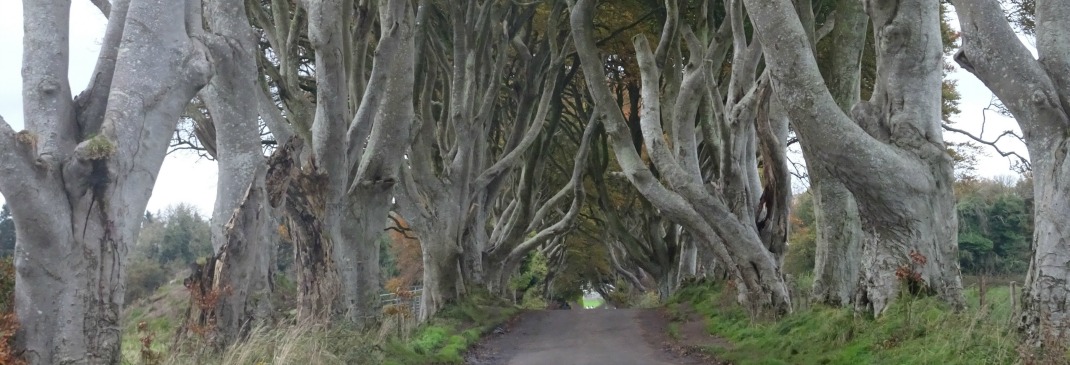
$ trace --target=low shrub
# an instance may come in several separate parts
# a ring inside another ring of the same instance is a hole
[[[161,264],[154,260],[138,257],[131,260],[127,267],[126,288],[126,301],[130,303],[149,296],[168,281],[168,273]]]

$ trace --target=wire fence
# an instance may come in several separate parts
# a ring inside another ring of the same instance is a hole
[[[404,309],[410,312],[414,316],[418,315],[420,311],[422,292],[422,286],[413,286],[406,292],[398,293],[388,292],[380,295],[380,308],[387,308],[388,306],[399,309]]]

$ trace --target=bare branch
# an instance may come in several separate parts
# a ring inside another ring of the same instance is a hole
[[[116,64],[123,33],[125,32],[125,21],[130,0],[119,0],[113,5],[105,0],[94,0],[94,3],[102,2],[107,4],[109,12],[105,12],[106,16],[110,16],[94,71],[88,87],[75,98],[77,122],[81,130],[82,138],[97,133],[103,121]]]
[[[788,161],[792,166],[792,175],[796,177],[799,180],[809,181],[809,177],[807,171],[807,166],[801,163],[796,162],[789,157],[788,156]]]
[[[1000,148],[997,144],[1002,137],[1010,135],[1018,139],[1024,143],[1024,139],[1012,130],[1007,130],[1002,133],[993,140],[987,140],[983,138],[983,127],[980,135],[976,135],[964,130],[952,127],[946,124],[943,124],[943,129],[952,132],[961,134],[977,142],[990,146],[999,154],[1004,157],[1012,157],[1018,159],[1021,164],[1027,171],[1031,169],[1031,164],[1028,158],[1014,151],[1006,151]]]
[[[35,148],[36,138],[28,132],[15,133],[8,123],[0,115],[0,188],[6,189],[3,191],[9,198],[17,192],[12,190],[11,181],[20,176],[30,176],[30,166],[27,162],[27,157],[32,157]],[[25,152],[30,152],[28,156]]]
[[[414,231],[410,228],[404,226],[406,225],[402,223],[397,213],[391,212],[387,217],[392,221],[393,225],[387,227],[383,231],[390,231],[392,230],[400,233],[403,237],[407,239],[418,240],[418,238],[409,234]]]
[[[670,47],[677,41],[676,33],[678,32],[679,12],[679,5],[678,0],[665,0],[666,13],[666,17],[659,42],[654,52],[655,61],[658,68],[662,68],[665,64],[665,60],[668,54]]]
[[[830,14],[826,16],[826,21],[820,28],[816,30],[815,39],[815,43],[819,42],[834,30],[835,26],[836,12],[834,9]]]
[[[994,140],[986,140],[967,131],[955,128],[943,124],[943,129],[949,131],[961,134],[966,136],[977,142],[990,146],[999,154],[1004,157],[1016,157],[1027,169],[1031,169],[1029,159],[1023,156],[1014,151],[1004,151],[996,144],[1003,136],[1011,135],[1017,138],[1022,139],[1016,133],[1010,130],[1005,131]]]
[[[963,30],[962,49],[953,57],[960,66],[978,77],[989,89],[993,91],[1014,115],[1026,136],[1041,136],[1054,130],[1065,130],[1070,123],[1062,110],[1055,81],[1022,43],[1006,20],[1004,12],[997,0],[954,0],[954,4]]]
[[[1004,136],[1011,136],[1017,139],[1024,144],[1026,139],[1012,130],[1005,130],[993,140],[989,140],[984,138],[985,131],[987,126],[987,112],[992,111],[1004,116],[1011,117],[1005,106],[1000,103],[998,98],[993,96],[988,106],[983,109],[980,133],[976,135],[964,130],[952,127],[946,121],[942,126],[944,130],[961,134],[966,136],[977,142],[990,146],[999,154],[1004,157],[1012,157],[1017,158],[1020,165],[1025,171],[1031,171],[1031,164],[1029,159],[1014,151],[1003,151],[997,144]]]

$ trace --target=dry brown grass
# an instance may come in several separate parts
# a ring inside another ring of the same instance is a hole
[[[0,260],[0,364],[22,365],[26,363],[18,354],[13,347],[13,339],[18,329],[19,324],[14,309],[14,298],[15,270],[11,258],[4,258]]]

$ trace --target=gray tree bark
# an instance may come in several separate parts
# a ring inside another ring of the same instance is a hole
[[[861,261],[861,246],[862,228],[857,205],[849,190],[833,177],[826,175],[828,170],[819,168],[810,168],[811,191],[814,195],[815,219],[817,227],[817,240],[812,297],[813,301],[834,306],[846,306],[853,303],[855,291],[858,284]]]
[[[1070,4],[1064,1],[1038,0],[1036,4],[1036,28],[1038,59],[1034,59],[1007,23],[999,3],[993,0],[955,0],[954,4],[958,14],[963,34],[963,47],[954,57],[962,67],[982,80],[1009,109],[1023,130],[1033,168],[1035,205],[1034,252],[1024,288],[1019,328],[1024,342],[1030,346],[1056,351],[1056,356],[1060,356],[1070,335],[1070,259],[1070,234],[1065,227],[1070,218],[1070,162],[1066,159],[1070,148],[1070,21]]]
[[[270,320],[271,304],[269,296],[273,288],[271,279],[273,275],[272,262],[273,241],[266,241],[263,234],[264,226],[271,223],[266,202],[263,171],[266,167],[261,165],[228,222],[223,226],[223,244],[204,265],[198,265],[185,284],[192,296],[184,324],[173,343],[178,344],[195,326],[208,331],[204,335],[212,350],[219,351],[234,343],[242,340],[257,323]]]
[[[366,91],[350,130],[348,142],[350,162],[357,162],[355,175],[346,192],[348,203],[345,210],[347,224],[341,227],[342,237],[347,244],[339,246],[341,271],[341,278],[347,283],[357,283],[347,293],[349,316],[353,320],[364,322],[376,317],[379,297],[379,245],[390,209],[395,185],[400,181],[400,171],[403,161],[403,153],[407,148],[411,126],[415,117],[413,102],[415,55],[414,41],[415,21],[414,10],[409,1],[389,1],[380,13],[380,23],[384,30],[378,45]],[[354,129],[371,127],[366,146],[362,134],[354,135]]]
[[[204,326],[214,322],[217,331],[216,344],[220,349],[244,336],[256,321],[269,320],[273,270],[271,266],[275,241],[265,240],[260,233],[272,220],[263,187],[266,162],[260,144],[258,95],[251,91],[257,90],[258,70],[256,63],[256,43],[243,0],[215,0],[205,4],[208,31],[215,35],[210,48],[216,63],[217,73],[201,93],[201,99],[211,115],[215,131],[214,148],[218,171],[217,195],[212,218],[212,243],[215,259],[202,271],[206,276],[197,279],[219,295],[218,308],[205,308],[209,312],[188,318]]]
[[[16,250],[16,310],[20,323],[16,344],[31,364],[110,364],[120,362],[120,315],[123,303],[125,260],[128,245],[136,239],[144,210],[166,151],[167,142],[186,103],[208,82],[212,69],[205,46],[201,40],[200,1],[119,0],[113,4],[101,55],[116,54],[113,62],[100,62],[91,88],[75,104],[67,80],[70,1],[25,1],[24,8],[25,28],[23,70],[25,131],[15,133],[6,122],[0,122],[0,189],[8,199],[19,234]]]
[[[824,161],[816,157],[810,149],[822,147],[803,143],[802,149],[808,164],[811,189],[814,199],[817,244],[812,301],[837,306],[846,306],[853,302],[854,294],[859,281],[862,228],[856,201],[846,186],[828,173],[829,169],[820,167]],[[849,113],[852,107],[861,100],[860,87],[861,61],[869,20],[860,1],[842,0],[835,3],[834,27],[825,42],[824,52],[817,54],[823,77],[833,98],[842,110]]]
[[[592,32],[593,1],[579,1],[572,7],[571,24],[587,84],[599,116],[603,119],[618,162],[628,179],[664,216],[682,225],[720,258],[721,262],[734,263],[728,269],[739,290],[739,300],[755,311],[769,309],[778,312],[790,312],[790,299],[775,257],[757,233],[754,212],[758,201],[756,172],[750,174],[743,162],[726,167],[731,184],[726,186],[737,192],[756,192],[752,194],[725,194],[705,186],[693,151],[675,156],[666,143],[662,129],[661,93],[662,65],[658,62],[665,53],[662,40],[655,52],[650,51],[645,36],[636,37],[634,43],[642,77],[640,123],[646,150],[666,184],[662,184],[649,170],[633,146],[625,119],[605,84],[604,59],[598,55]],[[703,45],[688,29],[679,32],[693,56],[683,68],[682,78],[670,86],[666,99],[676,105],[669,117],[678,128],[678,143],[681,151],[690,151],[698,147],[694,120],[709,84],[707,65],[715,59],[719,47]],[[754,156],[755,140],[753,118],[758,98],[752,72],[758,63],[755,53],[762,48],[756,44],[747,45],[742,28],[743,18],[731,17],[736,41],[736,60],[747,60],[733,66],[733,72],[745,77],[732,77],[726,110],[736,115],[727,126],[737,138],[734,144],[723,149],[735,156]],[[674,80],[672,68],[667,68],[665,80]],[[710,96],[705,100],[720,103],[723,98]],[[672,34],[670,21],[662,34]],[[739,8],[729,5],[729,10],[739,14]],[[710,131],[707,141],[717,140]]]
[[[557,25],[563,7],[558,3],[553,8],[546,34],[536,48],[529,48],[523,32],[535,10],[534,4],[521,5],[495,2],[452,2],[440,5],[424,0],[419,5],[417,46],[428,54],[443,53],[449,56],[428,58],[420,61],[417,68],[419,82],[416,99],[419,127],[415,128],[409,158],[410,168],[402,170],[404,187],[397,196],[400,209],[420,238],[424,257],[424,287],[421,319],[427,319],[443,306],[457,299],[467,288],[488,285],[493,289],[500,289],[503,275],[511,274],[501,266],[511,256],[523,256],[526,252],[517,252],[512,249],[522,242],[523,228],[539,229],[522,221],[535,206],[526,202],[518,202],[511,218],[497,221],[516,229],[488,228],[493,208],[500,197],[505,178],[513,173],[538,140],[546,125],[554,96],[558,94],[559,73],[565,57],[558,44]],[[506,113],[498,103],[508,77],[524,77],[515,115]],[[499,123],[510,123],[510,134],[503,148],[492,137],[491,131],[499,127]],[[515,68],[508,67],[513,56],[519,59]],[[534,174],[520,179],[535,179]]]
[[[303,142],[275,160],[279,165],[269,170],[268,183],[273,205],[285,204],[290,223],[307,226],[290,228],[299,239],[297,264],[304,298],[300,312],[309,314],[304,317],[323,321],[334,315],[341,315],[354,322],[365,323],[377,316],[378,295],[380,290],[378,256],[393,189],[407,144],[412,115],[414,7],[408,1],[358,2],[343,0],[308,0],[292,12],[287,1],[273,1],[269,15],[259,3],[252,13],[255,22],[265,26],[265,36],[278,57],[278,66],[265,67],[278,91],[291,126]],[[302,10],[307,11],[308,40],[315,53],[316,104],[311,105],[302,93],[298,47],[301,40],[299,29],[303,24]],[[370,70],[362,67],[373,21],[378,14],[380,36]]]
[[[795,125],[802,144],[811,145],[814,159],[824,161],[821,167],[842,183],[856,197],[863,229],[861,279],[855,295],[857,305],[879,316],[897,296],[901,288],[934,293],[955,307],[963,306],[957,254],[957,220],[951,188],[953,180],[951,162],[944,148],[940,130],[941,112],[941,44],[930,40],[939,38],[939,3],[927,1],[895,0],[865,1],[864,7],[874,23],[878,54],[878,81],[872,98],[853,107],[851,115],[843,112],[824,84],[807,35],[792,4],[785,0],[769,1],[746,0],[746,5],[759,37],[768,49],[777,49],[765,56],[775,91]],[[896,272],[909,277],[902,282]]]

